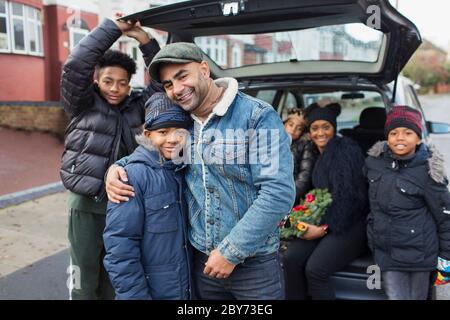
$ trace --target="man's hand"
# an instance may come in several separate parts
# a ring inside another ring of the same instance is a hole
[[[130,196],[134,198],[134,189],[133,187],[122,182],[123,181],[128,181],[127,175],[125,169],[117,165],[113,164],[109,169],[106,178],[106,189],[107,195],[109,200],[114,203],[118,203],[128,201]]]
[[[150,38],[148,34],[141,26],[139,22],[137,22],[131,29],[124,32],[124,35],[133,38],[138,41],[141,45],[148,44],[146,43],[150,42]]]
[[[235,265],[229,262],[221,255],[219,250],[215,248],[211,253],[208,260],[205,264],[204,273],[205,274],[211,277],[220,278],[218,279],[224,278],[228,278],[234,269]]]
[[[322,237],[326,235],[327,234],[326,229],[327,231],[328,226],[318,226],[307,224],[308,228],[306,232],[302,237],[302,239],[309,240],[314,240]]]

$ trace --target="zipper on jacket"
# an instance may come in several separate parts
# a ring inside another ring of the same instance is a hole
[[[193,298],[192,297],[192,290],[193,286],[192,279],[191,275],[193,270],[193,267],[190,262],[191,262],[189,252],[189,247],[188,249],[189,243],[188,232],[189,216],[188,209],[183,206],[184,191],[182,177],[175,172],[174,175],[175,180],[177,183],[179,192],[178,196],[179,200],[178,199],[181,215],[184,244],[183,246],[186,257],[186,262],[188,270],[188,283],[189,287],[188,289],[189,299]]]

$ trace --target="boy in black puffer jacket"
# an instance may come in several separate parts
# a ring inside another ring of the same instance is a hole
[[[388,113],[385,127],[386,141],[375,144],[369,151],[369,156],[366,160],[365,173],[369,182],[370,211],[367,229],[369,245],[374,254],[375,262],[380,266],[384,286],[389,299],[426,299],[428,294],[431,272],[437,268],[445,277],[449,271],[450,249],[450,195],[446,186],[448,182],[445,176],[442,156],[437,151],[421,142],[422,130],[422,122],[421,115],[418,111],[406,106],[396,106]]]

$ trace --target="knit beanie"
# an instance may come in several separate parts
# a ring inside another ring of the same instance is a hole
[[[164,93],[159,92],[153,94],[148,100],[145,105],[147,112],[145,119],[145,129],[149,130],[153,130],[172,127],[188,129],[192,123],[192,119],[189,113],[185,111],[180,107],[172,102]]]
[[[318,103],[314,103],[309,106],[305,109],[308,126],[309,126],[314,122],[318,120],[324,120],[329,122],[334,128],[335,132],[337,127],[337,117],[341,111],[341,106],[337,103],[330,103],[324,107],[320,107]]]
[[[412,130],[421,138],[423,129],[422,124],[422,116],[420,112],[408,106],[400,105],[402,106],[395,106],[388,112],[386,121],[385,126],[385,136],[387,137],[390,131],[396,128],[401,127],[408,128]]]

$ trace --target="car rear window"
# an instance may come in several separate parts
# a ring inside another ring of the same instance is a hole
[[[305,107],[315,102],[322,100],[330,102],[338,102],[341,106],[341,112],[337,119],[337,129],[352,128],[358,124],[361,113],[364,109],[371,107],[380,107],[385,108],[385,105],[379,92],[369,91],[348,92],[342,91],[336,91],[332,92],[315,94],[304,94],[303,97]]]
[[[301,30],[295,30],[283,32],[256,34],[223,35],[199,37],[195,37],[195,42],[217,65],[223,69],[237,68],[243,66],[292,61],[354,61],[374,63],[378,60],[384,34],[361,23],[338,25],[326,26]]]

